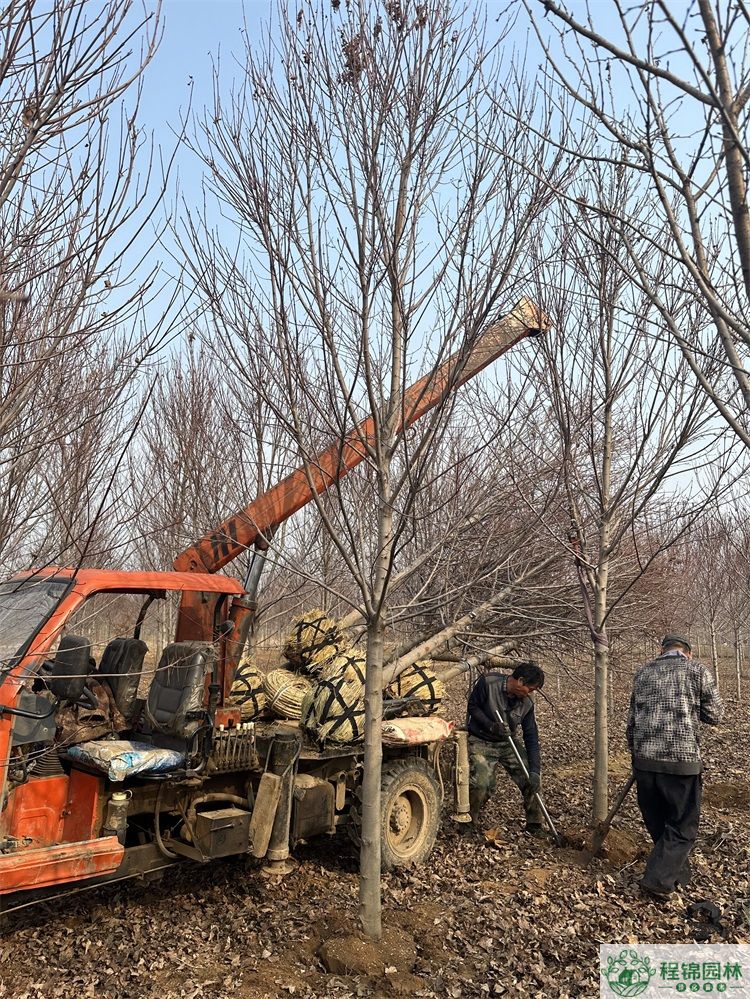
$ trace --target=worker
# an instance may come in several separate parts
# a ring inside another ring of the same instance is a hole
[[[470,811],[472,822],[476,823],[480,812],[495,787],[497,765],[501,765],[520,789],[523,797],[527,832],[541,838],[547,836],[543,824],[543,815],[538,797],[541,785],[541,758],[538,733],[534,710],[533,692],[544,685],[544,672],[533,660],[518,663],[510,676],[493,671],[479,677],[472,689],[468,700],[467,723],[470,760]],[[510,734],[529,774],[526,778],[510,743]],[[498,711],[508,724],[507,730],[498,718]],[[518,736],[519,727],[523,736],[523,743]]]
[[[665,899],[679,886],[689,883],[691,876],[689,856],[697,835],[700,813],[702,774],[699,735],[699,723],[719,725],[723,714],[723,706],[712,674],[706,667],[692,660],[691,643],[683,634],[666,634],[662,642],[660,656],[639,668],[634,677],[627,727],[627,739],[631,754],[639,807],[645,824],[654,843],[640,885],[645,892]]]

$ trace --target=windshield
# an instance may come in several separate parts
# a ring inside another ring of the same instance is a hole
[[[32,578],[24,581],[11,581],[0,584],[0,670],[16,662],[41,625],[51,614],[70,585],[70,580]]]

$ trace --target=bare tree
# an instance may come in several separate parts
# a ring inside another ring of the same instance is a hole
[[[665,0],[643,0],[627,5],[616,0],[587,6],[585,19],[574,5],[554,0],[524,0],[546,55],[545,68],[551,86],[561,85],[583,109],[595,133],[580,141],[582,159],[608,164],[628,173],[650,199],[651,214],[634,218],[615,204],[600,205],[577,191],[578,205],[584,214],[603,214],[626,246],[628,275],[652,305],[656,325],[679,347],[693,375],[715,407],[745,446],[750,445],[750,374],[748,370],[750,269],[750,223],[746,177],[750,156],[747,127],[750,69],[746,42],[750,13],[742,0],[694,0],[677,6]],[[686,296],[696,303],[695,320],[686,326],[680,311]]]
[[[518,112],[540,121],[545,116],[502,65],[500,44],[487,46],[482,24],[454,4],[320,3],[299,10],[281,7],[276,33],[248,43],[245,79],[226,97],[217,83],[216,103],[201,124],[193,144],[208,168],[208,189],[238,228],[234,243],[212,230],[206,219],[189,222],[193,274],[206,306],[225,328],[225,344],[264,330],[276,364],[263,372],[263,384],[277,380],[276,411],[314,481],[315,457],[322,443],[341,439],[369,410],[374,420],[356,445],[366,457],[357,474],[330,487],[336,502],[317,502],[318,514],[355,589],[367,628],[366,736],[359,917],[370,936],[380,936],[380,731],[385,631],[395,554],[413,527],[415,501],[430,479],[431,459],[447,428],[451,405],[445,402],[413,430],[405,433],[404,388],[421,373],[435,371],[451,352],[466,356],[477,335],[524,290],[528,245],[549,196],[547,186],[533,178],[538,170],[557,177],[562,163],[543,141],[531,142],[488,110],[502,91]],[[487,141],[515,152],[515,161],[498,162]],[[364,518],[351,500],[365,491],[372,496]]]
[[[165,186],[168,163],[156,177],[153,149],[137,124],[140,78],[159,41],[158,12],[139,17],[133,0],[101,2],[15,0],[4,5],[0,18],[4,48],[0,62],[0,254],[0,506],[2,513],[0,549],[7,568],[31,555],[55,557],[49,546],[56,535],[61,545],[56,558],[78,560],[71,532],[90,536],[92,524],[69,507],[72,501],[99,509],[102,497],[93,498],[119,458],[113,447],[110,468],[94,481],[74,481],[95,458],[93,450],[105,424],[127,432],[127,421],[137,419],[135,379],[142,365],[160,342],[161,327],[144,331],[143,312],[146,301],[157,292],[155,270],[141,265],[154,239],[140,240]]]
[[[608,810],[609,623],[638,580],[699,515],[727,471],[733,438],[722,447],[723,424],[717,422],[704,394],[698,392],[685,361],[662,339],[651,334],[659,315],[649,297],[630,283],[627,264],[634,238],[625,239],[608,221],[610,207],[645,225],[649,202],[631,192],[634,186],[628,174],[599,163],[582,172],[571,189],[571,202],[561,207],[556,271],[547,253],[547,285],[555,290],[546,299],[555,318],[555,331],[543,342],[538,373],[539,402],[554,414],[554,433],[543,440],[552,461],[558,454],[565,504],[571,517],[568,543],[572,549],[594,658],[594,821],[603,820]],[[669,309],[687,332],[696,323],[693,299],[672,294]],[[651,247],[637,246],[637,251],[659,280],[661,255]],[[602,210],[592,217],[575,203],[578,192]],[[714,467],[701,486],[696,475],[710,463]]]

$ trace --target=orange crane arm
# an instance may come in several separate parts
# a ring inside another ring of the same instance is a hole
[[[342,442],[335,442],[306,467],[297,469],[256,500],[226,520],[207,536],[197,541],[174,559],[175,571],[214,573],[252,546],[256,539],[261,538],[345,475],[365,458],[365,442],[373,439],[375,428],[372,415],[355,427]],[[481,335],[468,354],[457,353],[405,391],[403,402],[403,417],[398,429],[409,426],[444,399],[449,393],[481,371],[523,338],[545,332],[550,326],[550,321],[537,305],[524,297],[511,312],[488,327]]]

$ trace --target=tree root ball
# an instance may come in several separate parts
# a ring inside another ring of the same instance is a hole
[[[359,932],[333,937],[325,941],[318,950],[318,956],[328,973],[339,975],[364,975],[369,977],[382,976],[386,974],[402,974],[411,972],[417,960],[417,948],[414,938],[408,933],[395,927],[384,927],[381,940],[374,942]]]

